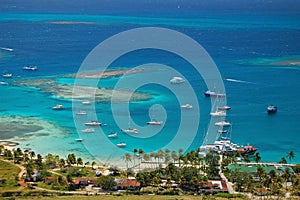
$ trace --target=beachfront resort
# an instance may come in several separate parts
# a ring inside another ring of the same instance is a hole
[[[217,198],[256,199],[261,198],[296,199],[300,193],[300,164],[288,164],[295,156],[293,152],[289,152],[286,157],[281,158],[278,162],[270,163],[261,162],[261,158],[258,152],[252,156],[235,152],[220,153],[210,150],[203,158],[198,150],[183,154],[183,150],[173,151],[166,149],[155,152],[147,153],[140,149],[133,149],[132,153],[126,153],[122,158],[126,168],[120,168],[116,166],[106,166],[92,161],[86,161],[72,153],[65,158],[57,155],[50,154],[43,156],[29,149],[22,150],[13,143],[3,143],[0,147],[0,180],[1,184],[0,191],[0,196],[5,197],[25,198],[27,196],[65,196],[74,195],[83,197],[87,195],[96,197],[111,196],[117,196],[121,198],[130,195],[133,199],[143,195],[157,195],[157,199],[161,195],[167,197],[180,195],[183,199],[197,198]]]

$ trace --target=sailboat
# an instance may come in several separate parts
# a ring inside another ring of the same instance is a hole
[[[130,117],[129,115],[128,127],[130,128],[126,129],[121,129],[122,132],[129,134],[138,134],[139,133],[138,129],[134,128],[131,128],[130,125]]]

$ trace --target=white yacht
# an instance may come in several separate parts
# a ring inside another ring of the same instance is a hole
[[[75,141],[80,142],[84,141],[83,140],[82,138],[78,138],[76,139],[75,140]]]
[[[91,105],[93,103],[90,101],[83,101],[82,104],[85,105]]]
[[[135,128],[131,129],[133,128],[129,128],[127,129],[123,129],[121,130],[125,133],[138,134],[138,129]]]
[[[97,121],[92,121],[90,122],[86,122],[85,125],[88,126],[101,126],[101,123]]]
[[[171,84],[179,84],[185,82],[185,80],[183,78],[179,77],[173,77],[170,81]]]
[[[127,144],[125,142],[121,142],[116,145],[119,147],[126,147]]]
[[[57,106],[52,107],[53,110],[63,110],[64,108],[64,106],[60,104],[55,105]]]
[[[185,105],[181,105],[181,108],[187,109],[191,109],[192,107],[192,105],[190,104],[183,104]]]
[[[87,115],[87,112],[82,110],[80,110],[80,111],[75,114],[77,115]]]
[[[6,73],[2,75],[4,78],[12,78],[13,75],[10,73]]]
[[[224,121],[216,122],[215,125],[218,126],[230,126],[231,124],[231,123],[225,120]]]
[[[224,110],[222,111],[226,110],[230,110],[231,108],[232,107],[226,105],[222,107],[218,107],[218,110]]]
[[[117,133],[112,133],[107,136],[110,138],[116,138],[118,136]]]
[[[225,117],[226,116],[226,112],[224,111],[217,111],[215,112],[211,112],[210,114],[211,116],[220,117]]]
[[[23,69],[25,70],[32,71],[36,71],[38,69],[37,66],[24,66]]]
[[[160,121],[153,120],[146,123],[149,125],[162,125],[163,122],[161,121]]]
[[[84,133],[92,133],[96,131],[92,128],[88,128],[81,131]]]
[[[226,133],[228,133],[228,130],[221,129],[216,131],[221,134]]]
[[[0,85],[8,85],[8,82],[2,81],[0,81]]]
[[[203,94],[207,97],[225,97],[226,95],[221,93],[217,93],[213,91],[207,90],[209,91],[207,91]]]

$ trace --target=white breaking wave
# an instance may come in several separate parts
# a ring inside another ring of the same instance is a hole
[[[12,52],[13,50],[14,49],[4,47],[0,47],[0,49]]]
[[[251,82],[240,80],[228,78],[225,78],[227,79],[223,79],[230,82],[234,82],[241,83],[254,84]]]

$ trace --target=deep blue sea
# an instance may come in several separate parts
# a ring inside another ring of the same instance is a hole
[[[20,1],[0,1],[0,73],[13,73],[13,78],[8,80],[1,77],[0,81],[7,81],[10,85],[0,85],[1,98],[0,103],[0,116],[34,116],[64,129],[63,134],[54,133],[41,138],[33,137],[21,143],[43,154],[50,152],[65,155],[72,152],[82,155],[89,159],[97,159],[104,163],[117,162],[125,152],[132,152],[134,148],[141,148],[147,152],[156,151],[167,147],[177,151],[185,143],[189,144],[185,150],[198,148],[202,143],[209,124],[212,101],[202,94],[208,89],[203,79],[191,66],[187,61],[172,53],[151,49],[144,49],[121,56],[112,63],[111,69],[130,68],[149,63],[156,63],[168,66],[180,72],[188,83],[194,88],[200,110],[200,122],[193,122],[199,113],[196,109],[182,110],[178,98],[173,92],[174,88],[179,89],[179,94],[189,100],[189,93],[184,92],[184,86],[180,85],[161,86],[157,83],[147,84],[138,88],[139,91],[148,92],[156,97],[151,100],[129,103],[130,114],[121,110],[117,114],[122,121],[123,127],[117,125],[112,115],[110,103],[95,103],[98,120],[108,125],[96,134],[83,135],[76,130],[72,113],[72,101],[56,98],[51,94],[36,89],[13,86],[12,81],[50,77],[61,83],[72,84],[75,80],[63,78],[54,78],[62,75],[77,72],[83,61],[93,48],[110,37],[123,31],[145,27],[158,27],[171,29],[183,33],[201,44],[214,61],[223,79],[226,91],[228,105],[232,107],[226,119],[232,123],[232,142],[244,145],[250,144],[259,148],[263,161],[278,161],[290,151],[295,151],[295,157],[291,162],[300,162],[299,136],[300,132],[299,120],[300,78],[300,14],[299,5],[292,1],[285,2],[277,1],[267,3],[262,1],[246,2],[234,1],[227,3],[216,1],[202,1],[180,2],[168,1],[164,3],[156,1],[122,1],[118,2],[102,1],[97,2],[77,0],[72,3],[64,0],[50,3],[35,1],[26,2]],[[151,127],[144,132],[157,134],[147,137],[141,132],[139,136],[129,135],[119,132],[130,122],[142,126],[152,118],[162,118],[155,110],[157,104],[163,106],[167,115],[163,127]],[[194,138],[189,126],[183,127],[184,136],[173,143],[182,115],[190,122],[200,124]],[[99,83],[103,87],[113,87],[121,78],[111,78]],[[278,105],[278,113],[271,116],[266,113],[266,107],[271,104]],[[37,65],[39,69],[33,72],[25,71],[21,68],[27,65]],[[57,112],[50,108],[57,104],[63,104],[67,109]],[[110,140],[107,136],[111,132],[118,132],[119,138]],[[114,145],[124,140],[128,145],[121,149]],[[149,80],[146,74],[133,74],[141,79]],[[83,143],[74,142],[77,137],[85,137]],[[155,77],[157,70],[149,71]],[[166,81],[176,74],[170,74]],[[287,6],[292,3],[297,5]]]

